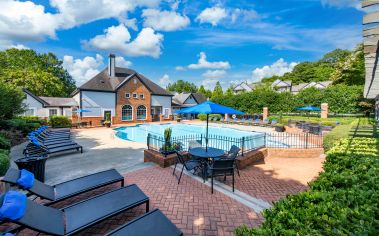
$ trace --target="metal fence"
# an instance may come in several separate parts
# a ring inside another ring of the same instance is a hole
[[[294,134],[286,133],[263,133],[261,134],[236,138],[210,134],[208,137],[208,146],[224,150],[225,152],[229,151],[232,145],[236,145],[241,149],[240,154],[244,156],[244,153],[264,147],[279,148],[301,148],[305,149],[312,148],[322,148],[323,144],[323,139],[322,135],[318,135],[307,133]],[[206,142],[205,136],[201,134],[172,137],[166,144],[166,142],[163,136],[153,135],[149,133],[147,137],[147,145],[149,150],[153,150],[167,154],[174,150],[173,148],[180,147],[183,151],[188,151],[194,144],[205,148]]]

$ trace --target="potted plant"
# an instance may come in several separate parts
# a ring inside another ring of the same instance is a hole
[[[111,125],[111,122],[110,115],[108,112],[106,115],[106,118],[104,122],[104,124],[108,129]]]
[[[164,143],[160,151],[160,152],[166,156],[170,154],[175,153],[175,145],[172,145],[171,141],[172,129],[170,128],[166,128],[164,131]]]
[[[179,114],[176,119],[177,122],[181,122],[181,116]]]

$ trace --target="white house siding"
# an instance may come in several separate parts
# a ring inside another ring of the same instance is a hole
[[[103,117],[104,111],[110,110],[112,114],[113,117],[115,113],[115,93],[106,92],[82,91],[81,92],[81,97],[82,99],[81,108],[84,109],[90,110],[92,112],[86,112],[82,113],[83,117]]]
[[[44,114],[45,114],[43,110],[43,105],[38,101],[28,94],[26,94],[26,99],[24,99],[23,103],[24,103],[27,109],[33,109],[34,111],[34,116],[45,117]]]
[[[80,92],[79,92],[72,97],[79,106],[80,104]]]
[[[151,106],[161,106],[162,108],[162,113],[164,114],[165,109],[168,109],[168,115],[170,115],[172,114],[171,103],[171,97],[169,96],[164,96],[152,95],[151,98]]]

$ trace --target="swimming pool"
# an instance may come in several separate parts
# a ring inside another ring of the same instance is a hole
[[[185,124],[142,124],[140,125],[116,128],[116,136],[122,139],[131,141],[140,142],[146,143],[148,133],[155,135],[163,136],[164,130],[169,127],[172,128],[172,137],[184,136],[186,135],[203,134],[205,137],[206,131],[206,126],[199,125]],[[257,132],[253,132],[243,131],[235,129],[223,127],[219,127],[209,126],[209,131],[208,131],[210,135],[217,135],[227,137],[236,138],[240,138],[249,136],[262,135],[262,133]]]

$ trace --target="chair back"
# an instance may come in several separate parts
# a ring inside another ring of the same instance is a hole
[[[228,174],[232,174],[234,169],[235,159],[236,158],[224,158],[220,159],[214,160],[210,168],[214,176]]]
[[[232,145],[228,153],[228,157],[236,158],[238,154],[241,149],[235,145]]]
[[[188,145],[189,149],[198,147],[202,147],[202,145],[201,140],[190,140],[189,142],[188,140]]]

